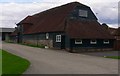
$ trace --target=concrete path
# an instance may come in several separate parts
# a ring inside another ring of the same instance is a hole
[[[80,54],[82,54],[94,56],[104,57],[105,56],[118,56],[118,51],[102,51],[100,52],[84,52]]]
[[[82,54],[70,53],[64,51],[58,50],[43,49],[30,47],[16,44],[4,43],[3,43],[2,47],[3,49],[8,51],[9,52],[17,55],[27,59],[31,62],[31,66],[29,68],[25,73],[26,74],[117,74],[118,72],[118,61],[114,59],[111,59],[99,57],[86,55]]]

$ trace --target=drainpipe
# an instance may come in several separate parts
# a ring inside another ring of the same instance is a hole
[[[37,47],[38,47],[39,35],[37,35]]]
[[[20,43],[22,43],[23,39],[23,25],[21,25],[21,36]]]

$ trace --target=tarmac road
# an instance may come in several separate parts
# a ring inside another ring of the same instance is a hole
[[[3,49],[9,52],[17,55],[27,59],[31,62],[31,65],[26,72],[23,73],[26,74],[118,74],[118,60],[106,58],[93,56],[81,54],[73,53],[69,53],[65,51],[57,50],[45,49],[30,47],[22,45],[8,43],[4,43],[3,41],[2,48]]]

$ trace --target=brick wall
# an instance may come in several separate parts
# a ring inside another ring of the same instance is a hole
[[[114,44],[114,50],[120,50],[120,40],[116,40]]]
[[[27,44],[40,45],[44,45],[50,47],[48,48],[53,48],[53,40],[23,40],[23,43]]]

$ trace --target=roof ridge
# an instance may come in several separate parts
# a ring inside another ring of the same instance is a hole
[[[86,5],[82,4],[83,3],[77,2],[78,1],[70,2],[70,3],[67,3],[63,5],[57,6],[43,11],[35,14],[31,16],[35,16],[35,15],[38,15],[42,13],[46,13],[46,12],[52,11],[52,10],[58,9],[58,8],[62,8],[62,7],[71,6],[71,4],[74,5],[73,7],[77,6],[77,5],[84,5],[85,7]],[[88,7],[88,6],[87,7]]]

